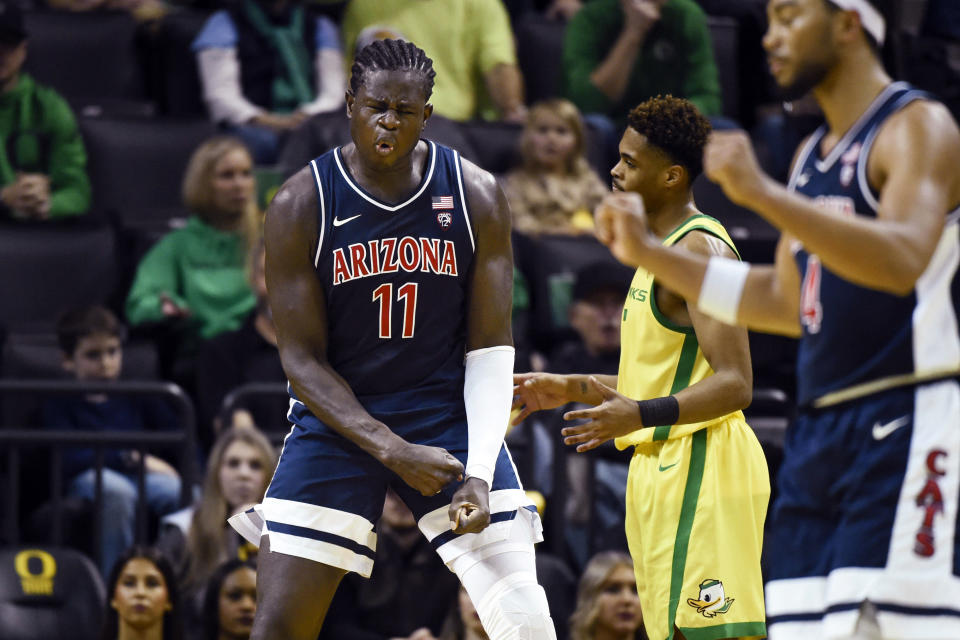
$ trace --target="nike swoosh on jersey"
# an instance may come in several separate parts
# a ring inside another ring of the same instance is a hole
[[[885,424],[877,422],[873,425],[872,432],[872,437],[876,440],[882,440],[901,427],[909,423],[910,419],[910,415],[906,415]]]
[[[361,216],[363,214],[358,214],[351,217],[344,219],[339,219],[335,216],[333,220],[333,226],[337,227],[345,224]]]
[[[676,463],[676,462],[666,466],[660,465],[658,467],[659,471],[663,472],[677,465],[678,463]]]

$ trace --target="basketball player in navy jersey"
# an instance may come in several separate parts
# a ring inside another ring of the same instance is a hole
[[[289,378],[291,428],[263,503],[230,519],[232,526],[261,547],[254,639],[315,640],[340,579],[349,570],[369,577],[377,538],[373,527],[381,512],[387,486],[392,486],[417,517],[419,527],[466,588],[491,639],[554,640],[555,634],[543,590],[536,582],[533,543],[541,539],[540,519],[523,492],[503,440],[511,405],[513,356],[510,328],[512,260],[508,206],[493,177],[450,150],[420,137],[431,114],[432,62],[417,46],[396,39],[371,43],[355,57],[347,105],[352,143],[322,155],[285,183],[268,209],[265,222],[266,276],[283,366]]]
[[[612,194],[598,210],[598,232],[620,259],[652,270],[664,285],[697,302],[700,309],[732,324],[799,337],[797,418],[789,431],[767,543],[767,622],[771,640],[822,638],[960,639],[960,539],[958,535],[958,494],[960,490],[960,275],[960,213],[960,131],[946,108],[928,95],[888,78],[876,53],[885,36],[885,18],[872,0],[769,0],[769,28],[764,40],[773,76],[789,97],[813,91],[827,122],[799,147],[788,186],[778,184],[760,170],[745,133],[715,132],[705,152],[705,171],[733,201],[752,209],[782,230],[774,266],[751,266],[717,257],[708,259],[656,244],[647,232],[642,203],[634,194]]]

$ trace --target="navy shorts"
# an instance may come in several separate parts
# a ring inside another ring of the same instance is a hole
[[[778,480],[778,498],[772,510],[765,551],[767,620],[771,640],[847,637],[853,633],[862,602],[873,602],[884,637],[960,639],[960,540],[957,513],[960,484],[960,385],[955,379],[922,386],[895,389],[824,410],[802,413],[787,433],[783,463]]]
[[[270,551],[298,556],[369,576],[373,566],[376,537],[374,526],[382,511],[387,487],[392,487],[415,515],[420,529],[447,564],[464,553],[507,538],[514,521],[519,517],[530,522],[531,543],[542,540],[542,527],[534,506],[524,493],[516,469],[505,445],[500,449],[490,494],[491,525],[478,534],[453,535],[447,511],[452,497],[461,484],[454,481],[435,496],[424,497],[367,453],[308,413],[300,412],[290,433],[286,437],[278,465],[262,503],[229,521],[251,543],[259,544],[261,535],[269,535]],[[409,442],[443,447],[465,464],[467,452],[467,424],[457,405],[442,407],[422,405],[416,408],[397,411],[369,411]]]

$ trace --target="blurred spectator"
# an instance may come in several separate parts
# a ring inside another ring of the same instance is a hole
[[[642,615],[632,561],[629,555],[625,553],[607,551],[596,554],[587,565],[579,583],[576,609],[571,617],[571,640],[646,640],[647,636],[642,628]]]
[[[595,374],[617,374],[619,368],[621,316],[624,302],[633,274],[631,270],[617,263],[600,262],[587,265],[578,271],[575,278],[571,305],[568,311],[571,326],[577,333],[579,340],[566,343],[557,350],[549,362],[548,371],[563,374],[588,371]],[[592,541],[593,548],[627,548],[623,525],[625,515],[626,481],[631,453],[616,450],[612,443],[606,443],[591,456],[566,455],[568,486],[565,509],[568,540],[581,567],[586,562]],[[576,409],[579,405],[568,405],[560,409],[547,427],[556,435],[564,424],[560,417],[566,411]],[[591,541],[590,519],[595,517]]]
[[[584,127],[577,108],[566,99],[556,98],[537,103],[530,110],[521,140],[522,166],[508,173],[503,185],[513,216],[515,230],[524,233],[552,233],[569,234],[592,233],[593,227],[592,211],[607,192],[607,188],[589,165],[585,157]]]
[[[203,606],[204,620],[202,640],[248,640],[251,633],[256,606],[256,567],[250,560],[231,559],[221,565],[212,575],[206,586]]]
[[[333,600],[321,634],[321,640],[379,640],[385,638],[411,640],[435,640],[447,614],[454,605],[458,579],[442,562],[430,543],[420,531],[412,513],[392,489],[388,489],[381,518],[377,528],[378,537],[373,572],[368,580],[355,573],[348,574],[343,580]]]
[[[484,630],[477,611],[465,589],[461,586],[458,590],[458,595],[456,605],[449,615],[439,640],[488,640],[488,636]],[[430,636],[422,638],[412,637],[408,640],[435,640]]]
[[[298,0],[242,0],[212,15],[191,45],[196,55],[205,99],[211,118],[245,140],[257,165],[274,164],[285,135],[311,115],[335,109],[343,104],[345,84],[345,70],[336,26],[328,17],[312,15]]]
[[[98,10],[115,11],[127,11],[137,22],[146,22],[163,17],[168,11],[168,6],[161,0],[46,0],[46,5],[53,9],[78,13]]]
[[[521,123],[526,115],[523,93],[523,78],[518,66],[512,32],[507,14],[500,0],[359,0],[352,0],[347,7],[343,23],[344,45],[352,64],[353,54],[372,40],[390,37],[403,39],[416,43],[433,61],[437,79],[431,100],[436,113],[457,121],[467,121],[478,117]]]
[[[267,297],[265,277],[265,253],[262,237],[250,253],[249,270],[250,282],[257,299],[254,311],[250,313],[240,329],[223,333],[203,344],[197,360],[196,377],[197,402],[200,428],[199,437],[206,451],[211,446],[213,438],[225,428],[243,426],[274,430],[278,427],[289,430],[286,414],[289,399],[285,392],[281,398],[256,396],[246,400],[228,416],[219,415],[225,396],[238,387],[251,382],[275,382],[286,383],[287,379],[280,362],[275,329]]]
[[[267,439],[258,431],[246,428],[225,430],[215,443],[209,459],[202,494],[194,505],[163,518],[157,546],[171,558],[178,571],[186,605],[184,615],[191,622],[199,623],[203,588],[218,565],[230,558],[248,559],[257,550],[245,542],[227,523],[227,518],[261,501],[276,463],[275,453]]]
[[[155,549],[139,546],[135,546],[125,551],[114,566],[107,581],[107,605],[102,640],[132,640],[142,638],[161,638],[165,640],[182,640],[182,631],[180,620],[179,593],[169,561]]]
[[[0,135],[4,139],[0,149],[0,210],[3,216],[18,219],[48,219],[81,215],[88,211],[91,198],[90,182],[86,173],[86,154],[73,113],[65,100],[53,89],[39,84],[28,74],[21,71],[27,56],[28,39],[19,5],[11,0],[4,0],[0,5]]]
[[[258,221],[256,209],[251,156],[238,138],[217,137],[200,144],[188,163],[183,183],[183,200],[191,215],[185,227],[167,234],[148,252],[139,265],[126,302],[126,315],[132,325],[153,324],[171,333],[175,347],[161,351],[174,356],[174,364],[167,363],[168,375],[178,381],[193,377],[191,364],[202,339],[208,339],[222,332],[239,328],[257,302],[244,272],[250,237]]]
[[[583,0],[552,0],[545,11],[545,15],[549,18],[567,21],[571,20],[576,13],[583,7]]]
[[[90,432],[119,431],[175,430],[180,426],[171,408],[159,398],[149,396],[99,394],[52,396],[42,404],[42,425],[49,429]],[[57,336],[63,359],[63,367],[79,381],[109,383],[119,378],[122,366],[124,329],[113,314],[105,308],[94,306],[65,313],[57,323]],[[101,573],[105,576],[122,552],[134,542],[138,488],[139,451],[108,449],[104,453],[104,467],[102,471],[102,510],[99,514],[102,530],[100,557]],[[149,454],[142,460],[145,468],[145,499],[150,512],[159,517],[175,511],[180,501],[181,482],[177,471],[165,460]],[[92,501],[95,497],[97,478],[94,449],[68,448],[63,451],[64,473],[67,480],[67,495]]]
[[[617,138],[625,125],[628,111],[642,101],[660,94],[668,94],[689,99],[705,115],[719,115],[722,107],[720,85],[705,14],[693,0],[591,0],[574,16],[566,30],[563,59],[566,94],[584,114],[601,114],[613,120],[612,134]]]

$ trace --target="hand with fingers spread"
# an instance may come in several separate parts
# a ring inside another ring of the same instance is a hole
[[[456,534],[473,533],[478,533],[486,528],[490,524],[489,487],[483,479],[469,477],[454,494],[448,512],[451,523],[451,528]]]
[[[531,414],[537,411],[557,408],[571,401],[567,393],[567,379],[563,375],[544,373],[526,373],[513,375],[514,387],[514,399],[512,409],[521,411],[512,421],[512,425],[518,425]]]
[[[390,448],[382,460],[383,464],[395,473],[410,486],[425,496],[435,495],[452,482],[462,479],[464,467],[459,460],[443,448],[410,443],[401,440]]]
[[[577,445],[577,452],[585,452],[595,448],[609,440],[626,435],[642,427],[639,409],[637,402],[619,393],[614,389],[605,385],[591,375],[589,380],[594,389],[603,398],[603,402],[597,406],[587,409],[571,411],[564,414],[563,418],[568,421],[587,420],[584,424],[565,428],[561,431],[566,445]]]

